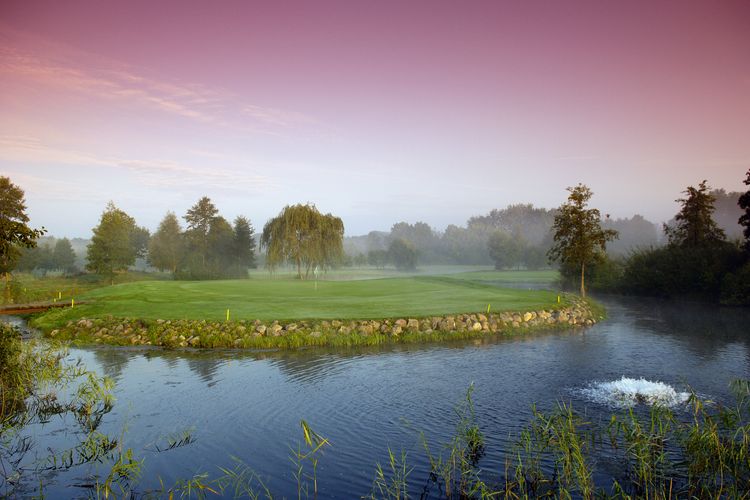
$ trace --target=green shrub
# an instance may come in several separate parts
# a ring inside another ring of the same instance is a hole
[[[726,274],[722,282],[721,297],[721,303],[729,305],[750,305],[750,260],[746,264],[734,272]]]
[[[735,244],[723,243],[717,245],[692,248],[671,246],[641,250],[631,255],[625,264],[620,287],[623,291],[634,294],[667,297],[688,296],[717,302],[722,294],[725,278],[741,266],[744,257]]]

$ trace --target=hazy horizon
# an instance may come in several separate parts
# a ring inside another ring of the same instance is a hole
[[[357,3],[338,1],[262,4],[246,2],[42,2],[10,0],[0,6],[0,173],[24,189],[33,227],[46,226],[49,235],[87,238],[110,200],[152,231],[169,209],[180,216],[202,196],[209,196],[227,219],[246,214],[258,230],[286,204],[311,202],[343,219],[349,236],[389,230],[395,221],[423,221],[439,229],[517,202],[553,209],[566,200],[566,187],[585,182],[595,192],[592,205],[618,219],[640,214],[655,223],[667,221],[679,210],[675,201],[686,187],[707,179],[711,187],[744,192],[742,181],[750,165],[750,29],[750,2],[658,2],[603,3],[397,2]]]

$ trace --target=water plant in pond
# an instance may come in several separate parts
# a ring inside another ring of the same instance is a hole
[[[310,428],[306,421],[302,420],[300,423],[304,437],[304,442],[308,449],[303,451],[300,444],[296,450],[292,450],[291,460],[295,467],[293,474],[297,483],[298,500],[302,498],[304,492],[305,498],[309,498],[311,485],[313,497],[317,497],[318,492],[317,475],[317,469],[319,461],[319,456],[324,448],[331,445],[329,441]]]
[[[457,420],[456,432],[452,440],[445,445],[441,453],[433,455],[423,433],[422,438],[423,446],[430,464],[430,481],[438,488],[438,492],[448,498],[456,497],[463,498],[469,498],[481,493],[483,495],[487,492],[487,487],[479,478],[478,462],[484,453],[484,437],[477,424],[472,395],[475,389],[472,383],[467,390],[464,400],[454,409]]]
[[[0,496],[12,496],[25,492],[29,485],[43,483],[43,479],[60,471],[103,462],[119,464],[119,471],[102,482],[100,477],[91,478],[92,489],[103,484],[108,491],[115,484],[134,478],[135,463],[130,452],[121,449],[118,440],[98,431],[103,416],[110,412],[113,404],[111,380],[99,377],[79,364],[63,363],[66,352],[60,345],[21,340],[18,330],[5,323],[0,323]],[[74,439],[70,446],[61,450],[49,448],[46,454],[35,448],[31,430],[50,422],[53,417],[58,417],[73,427],[69,434]]]
[[[408,486],[408,478],[414,468],[408,465],[406,452],[402,451],[400,456],[396,456],[389,447],[388,452],[389,459],[385,470],[380,463],[376,463],[376,470],[371,492],[368,497],[372,500],[379,499],[387,499],[398,500],[407,499],[409,495]]]

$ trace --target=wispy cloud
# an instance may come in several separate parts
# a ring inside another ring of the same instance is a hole
[[[109,168],[132,174],[135,182],[145,187],[174,190],[185,189],[191,190],[238,191],[255,193],[276,188],[274,180],[266,176],[247,172],[261,169],[248,165],[242,170],[227,169],[213,164],[190,165],[167,159],[135,158],[123,158],[114,156],[98,155],[94,153],[75,150],[48,144],[34,137],[24,136],[0,136],[0,162],[22,164],[67,165],[81,167]]]
[[[35,175],[27,172],[17,172],[13,174],[12,182],[20,186],[25,190],[27,195],[34,195],[46,201],[61,202],[59,201],[72,202],[82,202],[100,205],[107,202],[112,197],[107,194],[97,190],[93,190],[79,181],[60,179],[56,178],[52,179],[46,176]]]
[[[242,97],[221,89],[216,89],[193,83],[163,81],[145,76],[132,68],[118,63],[60,49],[51,49],[48,45],[42,50],[35,50],[22,44],[13,43],[18,33],[6,33],[0,24],[0,78],[7,82],[31,82],[70,92],[75,92],[107,100],[118,100],[204,123],[262,133],[279,134],[285,130],[304,126],[321,125],[319,121],[307,114],[244,102]]]

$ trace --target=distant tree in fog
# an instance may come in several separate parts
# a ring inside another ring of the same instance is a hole
[[[560,262],[564,265],[580,270],[580,290],[581,296],[585,297],[585,270],[587,265],[600,261],[605,257],[606,243],[617,237],[617,231],[610,229],[602,229],[599,209],[587,208],[587,204],[593,194],[589,188],[581,183],[576,186],[567,188],[570,193],[567,202],[560,206],[553,222],[554,243],[548,254],[551,260]]]
[[[388,258],[398,270],[412,270],[416,269],[417,259],[417,251],[415,246],[410,242],[401,238],[397,238],[392,241],[388,250]]]
[[[422,262],[437,263],[440,259],[440,239],[433,229],[425,222],[419,221],[413,224],[402,222],[397,223],[392,226],[389,237],[390,241],[401,239],[411,243],[418,253]]]
[[[62,271],[66,273],[70,273],[75,271],[75,262],[76,256],[71,244],[70,240],[66,238],[63,238],[56,241],[52,255],[52,261],[54,268]]]
[[[353,256],[353,265],[358,266],[356,267],[361,267],[365,266],[368,262],[368,260],[367,256],[363,253],[357,253],[357,254]]]
[[[488,244],[489,252],[490,256],[495,264],[495,268],[499,270],[509,268],[518,267],[521,261],[523,246],[523,242],[512,236],[505,231],[497,230],[490,236]]]
[[[170,211],[165,216],[161,222],[157,230],[151,238],[148,250],[148,260],[151,265],[162,271],[168,270],[174,274],[176,274],[185,253],[185,242],[178,219],[174,213]]]
[[[659,241],[658,226],[637,214],[630,218],[606,219],[603,223],[604,229],[612,229],[617,231],[619,236],[617,240],[613,241],[607,248],[607,252],[612,255],[624,256],[635,250],[648,248],[657,245]]]
[[[491,228],[490,233],[495,230],[501,230],[511,234],[520,234],[531,245],[540,245],[547,239],[554,220],[555,210],[551,210],[535,207],[531,204],[512,204],[503,209],[494,209],[484,216],[477,216],[470,218],[467,224],[469,228],[473,226],[482,226]]]
[[[378,249],[368,251],[367,257],[367,261],[369,265],[373,266],[379,269],[383,269],[387,265],[388,257],[388,253],[386,250]]]

